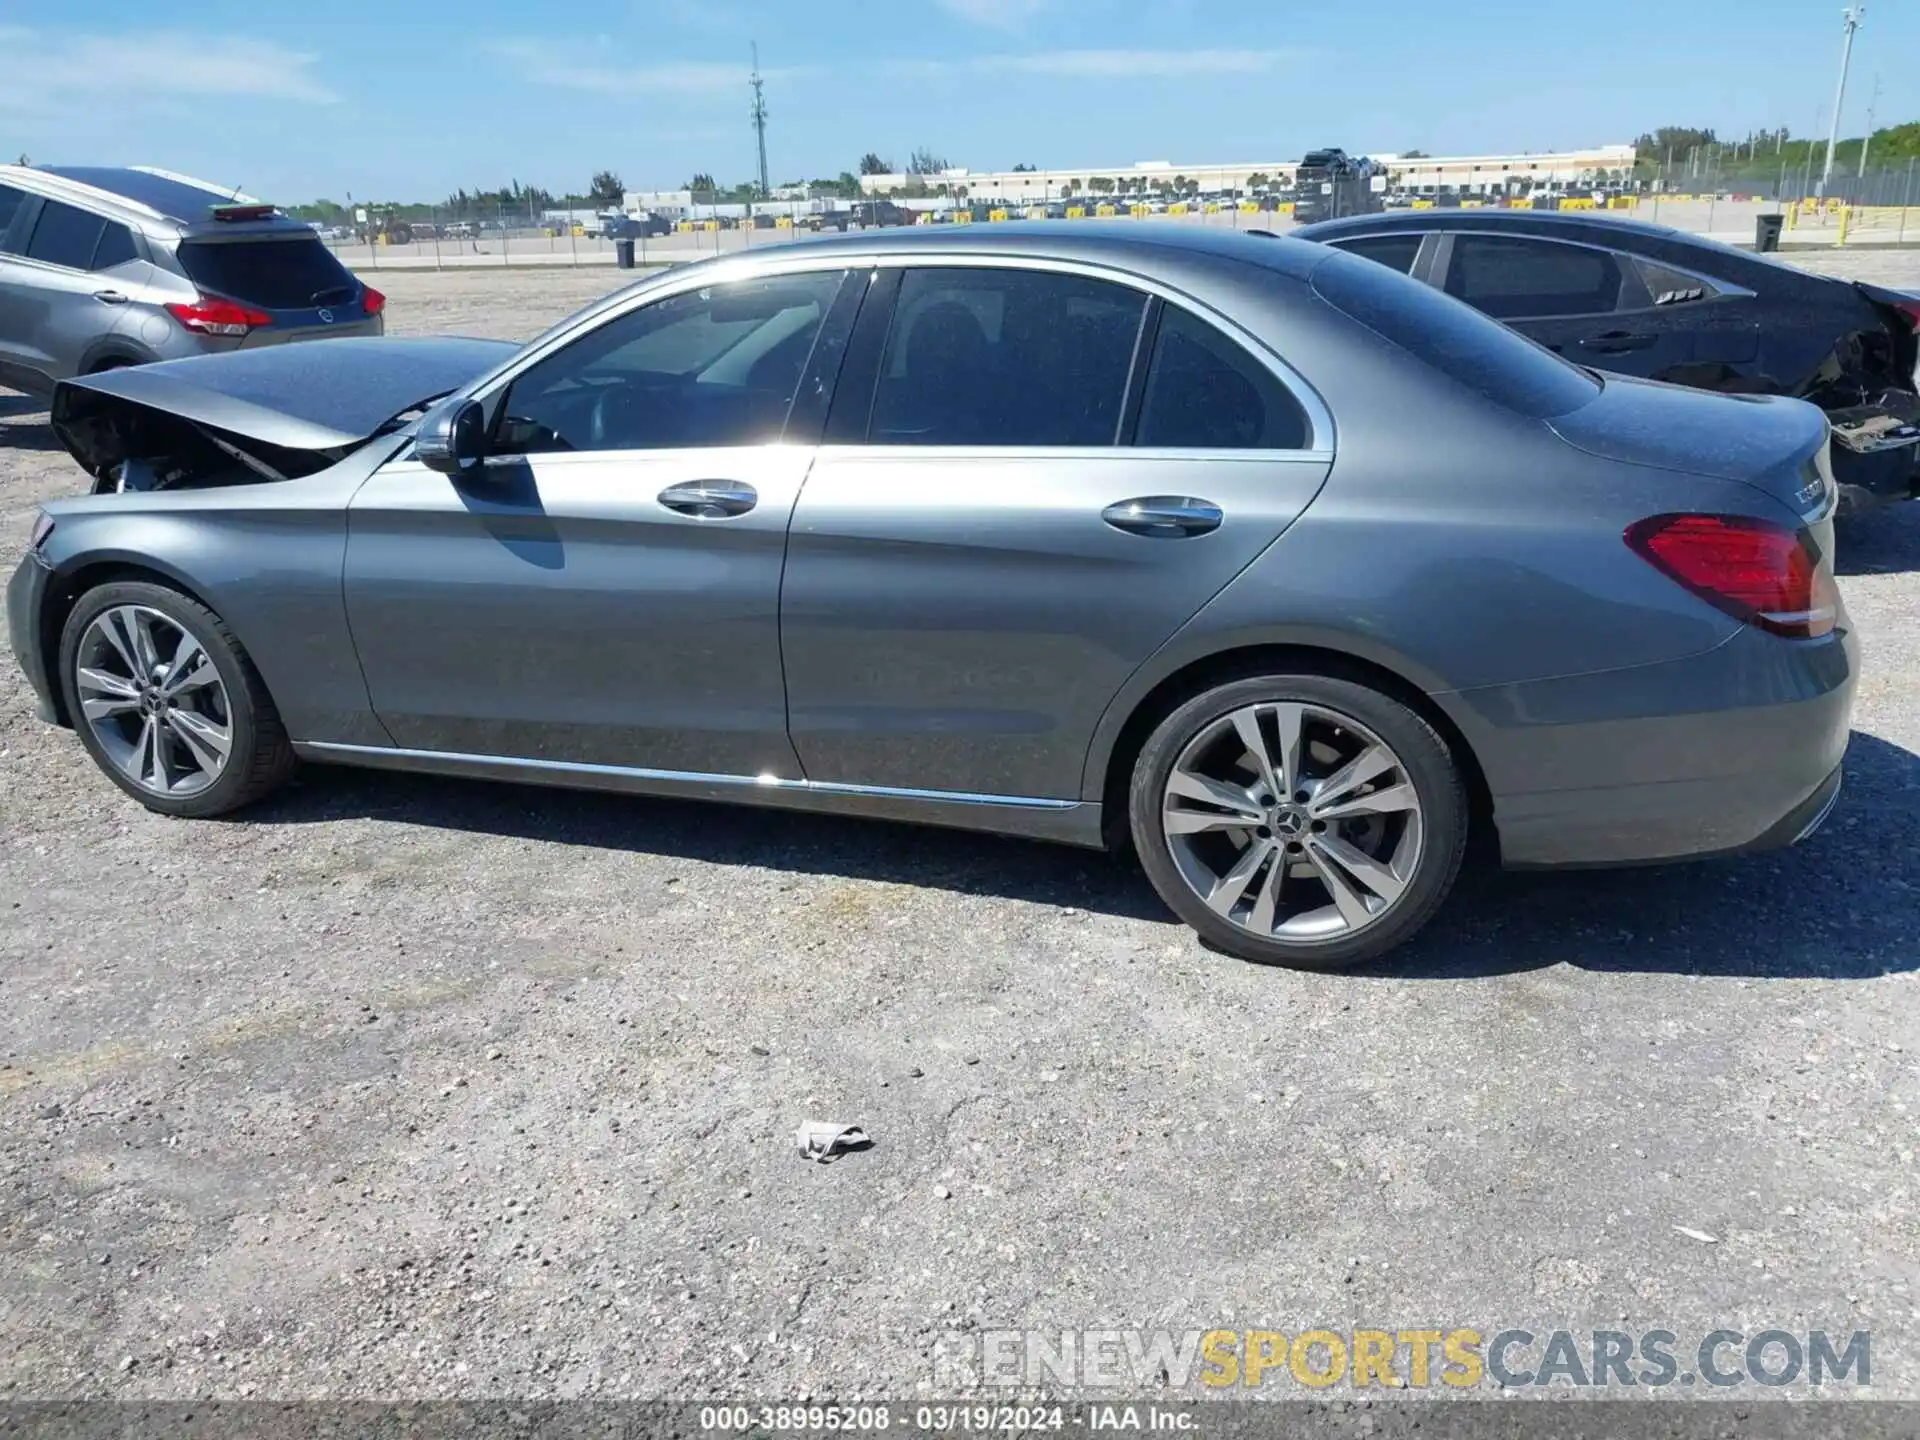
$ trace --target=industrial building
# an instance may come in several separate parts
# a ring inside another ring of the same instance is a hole
[[[1167,161],[1143,161],[1124,166],[1018,171],[978,171],[955,169],[931,175],[888,173],[861,177],[862,191],[877,197],[919,190],[945,191],[973,200],[1014,204],[1039,203],[1069,195],[1148,194],[1167,188],[1197,188],[1207,192],[1251,190],[1257,176],[1273,187],[1292,186],[1297,159],[1262,162],[1179,164]],[[1631,172],[1636,152],[1630,143],[1580,150],[1481,156],[1427,157],[1372,156],[1388,172],[1394,188],[1408,190],[1449,188],[1468,193],[1500,192],[1519,181],[1539,188],[1599,180],[1608,172]]]

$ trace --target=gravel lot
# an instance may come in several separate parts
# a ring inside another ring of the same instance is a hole
[[[1562,1327],[1872,1331],[1874,1394],[1920,1398],[1920,1084],[1920,504],[1868,517],[1843,533],[1843,589],[1868,651],[1845,801],[1826,830],[1801,850],[1737,862],[1608,874],[1475,878],[1391,967],[1333,978],[1256,968],[1201,951],[1130,867],[1061,849],[868,823],[320,770],[284,798],[231,823],[169,822],[120,797],[67,734],[38,724],[12,665],[0,670],[0,1393],[33,1397],[927,1394],[938,1336],[968,1326]],[[393,328],[523,337],[612,285],[609,273],[387,274]],[[38,502],[79,482],[30,401],[0,391],[0,562],[11,570]],[[791,1133],[806,1117],[858,1120],[877,1146],[827,1168],[797,1161]],[[1920,255],[1818,257],[1920,290]]]

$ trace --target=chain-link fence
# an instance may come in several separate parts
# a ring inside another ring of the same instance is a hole
[[[1467,162],[1411,160],[1378,171],[1325,178],[1241,170],[1034,176],[914,181],[877,195],[748,200],[693,194],[646,211],[563,209],[493,195],[440,206],[362,206],[313,221],[344,262],[359,269],[614,264],[627,243],[641,268],[855,229],[920,224],[997,224],[1039,219],[1125,219],[1283,230],[1300,221],[1383,209],[1505,208],[1570,211],[1603,210],[1729,241],[1752,242],[1760,215],[1782,215],[1786,243],[1895,244],[1920,240],[1920,164],[1905,158],[1823,178],[1811,151],[1797,163],[1759,158],[1736,165],[1681,163],[1571,173],[1529,164],[1529,173]]]

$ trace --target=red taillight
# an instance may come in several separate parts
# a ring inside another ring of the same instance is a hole
[[[243,336],[252,328],[267,326],[273,323],[270,315],[223,298],[202,295],[192,304],[172,303],[165,307],[187,328],[211,335],[222,336]]]
[[[386,301],[384,294],[370,286],[363,285],[363,303],[364,313],[369,317],[378,315],[383,311]]]
[[[1638,554],[1687,589],[1732,616],[1782,636],[1813,639],[1832,632],[1839,603],[1832,577],[1808,533],[1750,517],[1701,514],[1664,514],[1638,521],[1624,532],[1627,543]]]
[[[1917,333],[1920,333],[1920,299],[1895,303],[1894,308],[1904,316]]]

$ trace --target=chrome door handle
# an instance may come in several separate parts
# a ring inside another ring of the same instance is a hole
[[[104,289],[93,292],[93,298],[109,304],[123,304],[128,303],[129,297],[124,293],[109,289]]]
[[[1617,353],[1648,348],[1654,344],[1656,336],[1648,334],[1638,334],[1620,331],[1610,331],[1583,339],[1580,343],[1583,348],[1602,353]]]
[[[703,480],[673,485],[659,493],[658,502],[665,508],[700,519],[718,519],[735,517],[751,510],[758,502],[755,488],[743,482],[727,480]]]
[[[1123,532],[1154,538],[1185,538],[1207,534],[1220,526],[1224,517],[1220,507],[1209,501],[1192,497],[1152,496],[1125,500],[1106,507],[1102,513],[1103,522]]]

